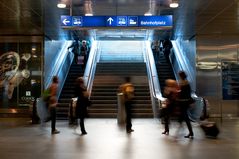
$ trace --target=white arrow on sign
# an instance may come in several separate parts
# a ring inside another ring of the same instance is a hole
[[[64,19],[63,22],[64,25],[68,25],[66,24],[70,22],[70,21],[66,19]]]
[[[110,26],[113,21],[112,17],[108,18],[107,21],[109,21],[109,24]]]

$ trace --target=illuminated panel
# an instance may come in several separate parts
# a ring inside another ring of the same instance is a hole
[[[61,26],[64,27],[172,27],[173,24],[172,19],[172,15],[158,16],[72,16],[62,15],[61,18]]]

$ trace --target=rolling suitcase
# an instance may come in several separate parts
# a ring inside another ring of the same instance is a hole
[[[219,130],[215,122],[211,122],[205,121],[201,123],[200,126],[204,132],[207,137],[211,137],[216,138],[218,136],[219,132]]]

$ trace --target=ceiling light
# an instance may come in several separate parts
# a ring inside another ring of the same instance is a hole
[[[170,7],[173,8],[177,8],[179,5],[178,1],[176,0],[172,0],[171,4],[170,2]]]
[[[91,13],[86,13],[85,16],[93,16],[93,14]]]
[[[147,12],[143,15],[146,16],[152,16],[152,14],[153,13]]]
[[[66,4],[64,3],[58,3],[57,6],[59,8],[66,8]]]

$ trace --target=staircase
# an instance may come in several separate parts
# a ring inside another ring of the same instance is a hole
[[[111,42],[107,41],[103,41],[100,45],[101,46],[100,59],[96,66],[96,70],[92,88],[91,97],[92,105],[88,109],[88,113],[89,117],[96,118],[117,118],[117,92],[119,85],[125,82],[125,77],[130,75],[131,81],[135,87],[135,102],[132,107],[132,117],[153,117],[153,112],[151,102],[150,92],[149,87],[147,76],[146,64],[144,63],[142,43],[141,41],[115,41]],[[83,75],[83,71],[80,65],[72,64],[65,83],[61,94],[59,100],[59,105],[57,115],[57,119],[68,119],[68,114],[69,104],[72,97],[74,97],[74,83],[76,78]]]
[[[60,96],[58,102],[57,115],[57,119],[61,119],[63,120],[68,119],[68,117],[69,103],[71,102],[71,98],[74,97],[74,91],[75,81],[77,77],[83,76],[84,71],[82,67],[82,65],[78,65],[73,63],[72,64],[71,66],[65,82]]]
[[[114,62],[116,63],[108,62],[102,62],[97,64],[97,67],[91,95],[92,106],[89,109],[89,117],[106,118],[117,118],[117,92],[119,85],[125,82],[125,77],[127,76],[131,77],[131,81],[135,87],[135,102],[132,106],[132,117],[153,117],[153,113],[151,104],[150,93],[148,83],[146,68],[146,64],[143,62],[135,62],[131,63],[127,62]],[[116,60],[119,61],[119,59]]]
[[[168,79],[175,79],[175,76],[171,65],[169,61],[167,61],[163,53],[164,52],[160,52],[157,60],[157,56],[154,56],[156,67],[158,75],[161,91],[162,92],[163,92],[165,85],[165,80]],[[154,55],[156,54],[155,52]]]
[[[100,63],[101,62],[129,62],[129,63],[133,61],[134,62],[143,62],[144,60],[143,54],[142,49],[143,51],[143,45],[141,41],[104,41],[100,43],[101,49]]]

